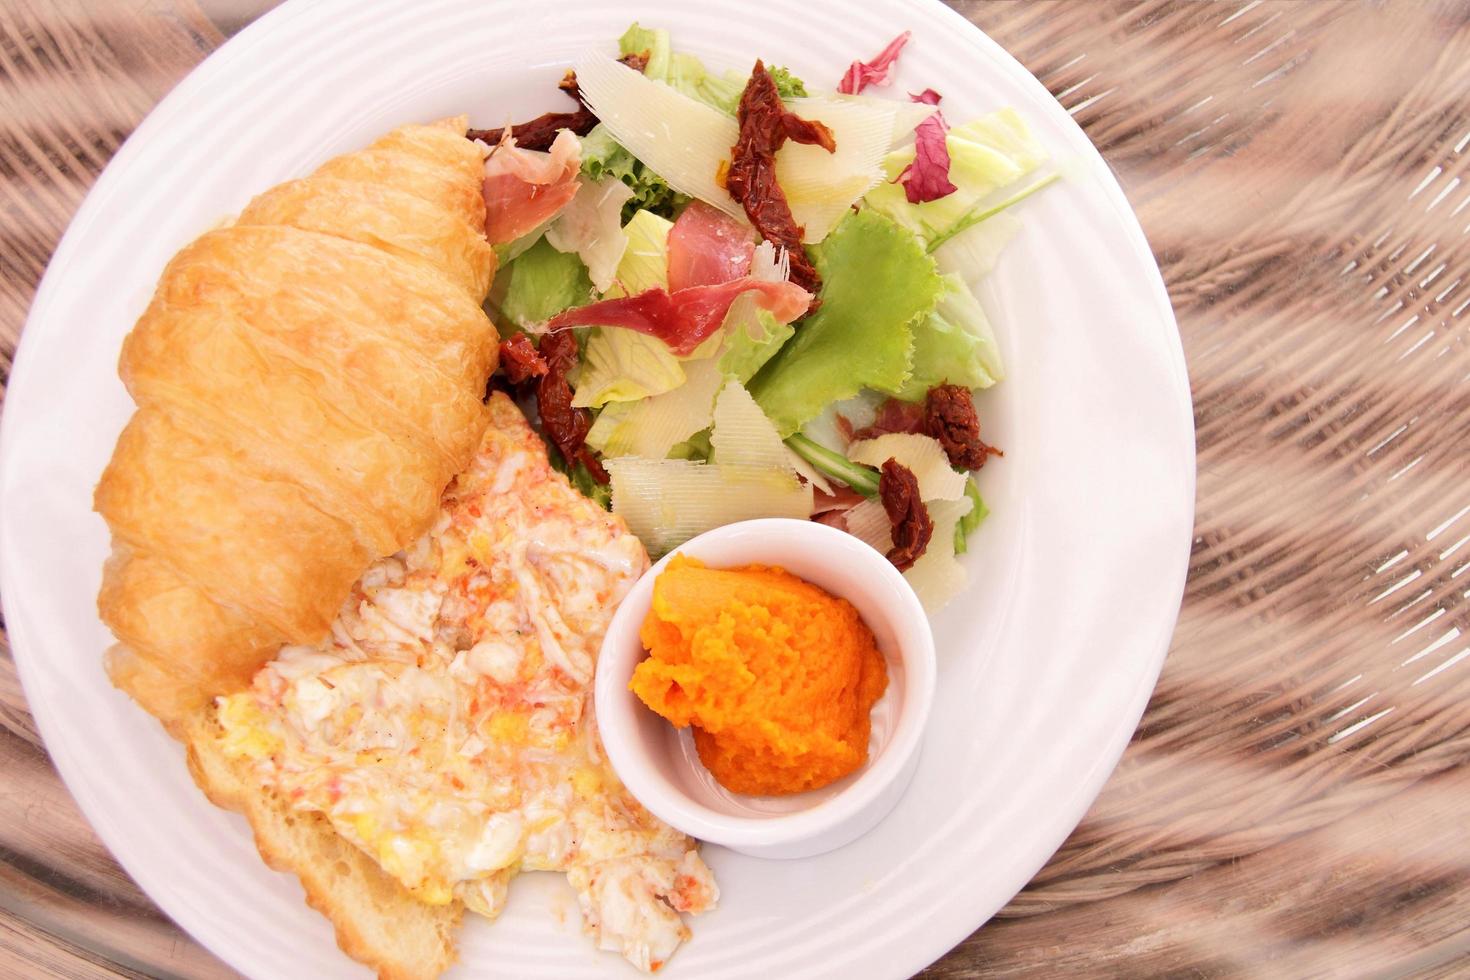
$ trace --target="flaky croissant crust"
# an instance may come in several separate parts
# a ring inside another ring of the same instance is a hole
[[[284,644],[320,641],[353,583],[374,559],[402,548],[428,529],[445,485],[470,459],[488,420],[482,397],[496,358],[497,335],[480,307],[494,274],[495,256],[485,238],[481,147],[465,139],[463,118],[400,128],[363,150],[330,160],[309,177],[279,185],[253,200],[233,224],[205,233],[168,263],[149,306],[124,343],[119,372],[137,406],[95,491],[95,505],[112,529],[113,551],[105,569],[98,611],[120,642],[107,656],[112,680],[167,724],[217,694],[238,689]]]

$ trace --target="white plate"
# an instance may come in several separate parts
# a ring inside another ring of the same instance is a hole
[[[1141,230],[1107,167],[1069,117],[1015,61],[956,14],[929,0],[795,0],[739,6],[645,0],[635,16],[673,30],[677,46],[728,67],[762,57],[826,87],[905,27],[915,32],[891,93],[937,87],[951,120],[1008,104],[1019,108],[1070,175],[1023,207],[1025,229],[1003,258],[988,290],[1010,376],[981,401],[986,437],[1008,451],[984,469],[981,486],[993,512],[968,555],[973,585],[935,620],[940,685],[921,767],[904,801],[876,831],[834,854],[797,862],[768,862],[709,849],[724,897],[668,967],[668,977],[901,976],[922,968],[980,925],[1029,879],[1081,818],[1126,744],[1154,683],[1172,631],[1186,567],[1193,502],[1193,437],[1186,370],[1167,298]],[[297,881],[261,865],[242,819],[209,806],[191,783],[178,746],[106,682],[99,660],[110,639],[93,611],[108,535],[90,507],[91,490],[132,407],[114,372],[120,341],[144,306],[168,257],[261,190],[403,123],[466,111],[487,127],[563,105],[553,82],[590,43],[610,45],[634,14],[632,7],[577,0],[549,4],[482,0],[289,3],[252,25],[195,71],[153,112],[107,168],[59,247],[35,302],[7,397],[0,465],[0,579],[19,672],[50,753],[90,821],[127,870],[172,918],[235,968],[258,977],[362,975],[336,948],[326,921],[303,906]],[[627,970],[584,940],[570,891],[549,875],[518,879],[509,909],[495,926],[474,920],[462,935],[463,975],[579,977]]]

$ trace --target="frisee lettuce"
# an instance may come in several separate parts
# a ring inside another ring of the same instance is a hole
[[[751,381],[750,391],[784,436],[789,436],[831,403],[851,397],[864,387],[897,395],[910,378],[914,325],[934,310],[945,285],[919,240],[882,214],[867,210],[849,214],[821,244],[810,249],[823,281],[820,309],[803,321],[795,336]]]
[[[662,178],[636,158],[615,140],[605,126],[598,124],[582,141],[582,176],[593,181],[615,176],[632,190],[632,196],[623,206],[622,219],[626,224],[638,210],[645,210],[667,218],[673,217],[690,199],[672,189]]]

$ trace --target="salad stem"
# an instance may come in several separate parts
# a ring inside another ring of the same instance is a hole
[[[879,473],[870,467],[854,463],[842,455],[819,444],[798,432],[785,440],[790,448],[824,475],[840,481],[867,498],[877,496],[879,489]]]
[[[954,534],[954,550],[956,554],[966,553],[968,536],[975,530],[988,514],[988,510],[980,494],[974,478],[966,480],[965,495],[972,503],[971,510],[956,523]]]
[[[1051,173],[1000,202],[983,210],[973,210],[964,215],[946,230],[934,238],[927,246],[927,252],[931,254],[947,241],[969,228],[1022,201],[1033,194],[1060,179],[1060,174]]]

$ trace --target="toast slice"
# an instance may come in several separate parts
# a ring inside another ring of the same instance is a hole
[[[460,902],[434,907],[415,898],[365,853],[338,834],[322,814],[293,811],[281,799],[260,786],[249,771],[248,762],[228,758],[222,749],[220,729],[211,703],[173,728],[186,746],[189,771],[208,799],[218,806],[242,813],[250,821],[260,855],[272,869],[294,873],[305,887],[307,904],[327,917],[334,926],[338,944],[345,953],[377,970],[381,980],[431,980],[449,967],[456,958],[454,933],[464,913]]]

